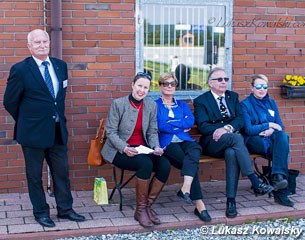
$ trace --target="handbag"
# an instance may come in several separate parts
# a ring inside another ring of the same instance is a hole
[[[107,163],[103,158],[101,154],[101,151],[106,139],[105,132],[106,128],[104,123],[104,119],[103,118],[100,120],[100,124],[96,134],[95,138],[90,141],[90,147],[88,155],[88,165],[93,166],[101,166]]]

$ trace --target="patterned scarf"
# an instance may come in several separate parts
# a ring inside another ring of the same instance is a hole
[[[275,117],[270,114],[269,111],[269,110],[273,110],[271,106],[272,106],[271,103],[268,93],[264,98],[260,99],[256,98],[252,92],[250,96],[250,101],[256,114],[256,120],[258,121],[257,124],[261,124],[266,123],[273,122],[275,121]],[[270,154],[270,142],[271,144],[270,136],[268,136],[263,138],[265,153],[266,155]]]

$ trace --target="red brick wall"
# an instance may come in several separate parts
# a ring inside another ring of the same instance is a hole
[[[63,58],[69,65],[69,84],[66,103],[69,132],[69,155],[72,190],[85,190],[92,189],[93,180],[95,176],[105,177],[111,188],[113,184],[111,167],[106,165],[100,169],[88,166],[86,160],[90,139],[95,133],[99,118],[106,115],[112,99],[125,95],[130,91],[130,81],[135,69],[135,33],[134,18],[135,0],[68,0],[62,0],[63,44]],[[249,92],[249,86],[248,82],[252,74],[259,73],[267,74],[271,83],[270,94],[277,100],[287,131],[291,138],[291,167],[305,170],[304,150],[302,146],[305,140],[304,125],[304,99],[281,99],[279,95],[279,84],[286,73],[304,74],[304,57],[299,54],[305,52],[304,36],[305,32],[305,26],[299,27],[283,27],[279,24],[275,26],[269,23],[269,27],[255,25],[245,26],[246,21],[258,19],[263,22],[276,22],[286,18],[291,24],[305,22],[305,4],[300,1],[234,1],[234,23],[240,23],[233,30],[233,90],[238,91],[243,99]],[[10,66],[29,55],[26,45],[26,36],[29,31],[38,27],[43,28],[43,0],[19,1],[0,2],[1,31],[0,40],[0,154],[0,193],[11,192],[22,192],[27,191],[23,158],[19,145],[12,144],[13,128],[13,121],[2,106],[2,101]],[[202,180],[223,179],[225,173],[223,163],[201,165],[200,173]],[[170,182],[181,182],[178,171],[172,171]],[[50,4],[48,0],[47,9],[47,29],[49,32],[50,20]],[[46,183],[46,172],[43,177]]]
[[[286,74],[296,74],[304,76],[305,72],[304,64],[305,60],[305,45],[304,41],[305,37],[305,1],[242,1],[236,0],[234,7],[234,20],[237,25],[239,23],[246,27],[235,27],[233,30],[233,89],[237,91],[241,94],[241,99],[250,93],[249,82],[252,74],[265,74],[269,77],[271,89],[269,89],[270,95],[277,101],[283,122],[290,137],[291,157],[290,168],[305,170],[305,153],[304,149],[305,135],[304,127],[305,113],[304,98],[294,99],[284,99],[280,97],[280,86]],[[247,21],[254,24],[246,25]]]

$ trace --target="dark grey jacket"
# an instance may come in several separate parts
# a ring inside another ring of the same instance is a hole
[[[107,139],[102,151],[103,158],[109,162],[112,162],[117,152],[123,153],[124,148],[128,146],[127,141],[131,136],[134,130],[136,123],[138,114],[138,110],[133,108],[130,104],[127,96],[114,100],[110,108],[107,119],[106,130]],[[157,122],[156,114],[157,110],[155,102],[146,98],[142,101],[144,102],[143,109],[143,123],[142,121],[143,134],[145,141],[149,147],[153,148],[155,147],[159,147],[158,133]]]

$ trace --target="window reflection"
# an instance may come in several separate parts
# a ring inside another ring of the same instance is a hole
[[[158,84],[158,80],[161,73],[166,72],[171,72],[175,74],[179,82],[178,90],[204,90],[208,87],[206,82],[208,74],[211,68],[215,66],[224,67],[224,54],[225,34],[224,27],[213,24],[209,24],[209,19],[215,16],[224,16],[226,7],[222,5],[216,6],[189,5],[191,6],[181,5],[151,4],[144,4],[142,8],[144,41],[143,52],[143,65],[145,70],[150,72],[152,76],[152,91],[159,91]]]

